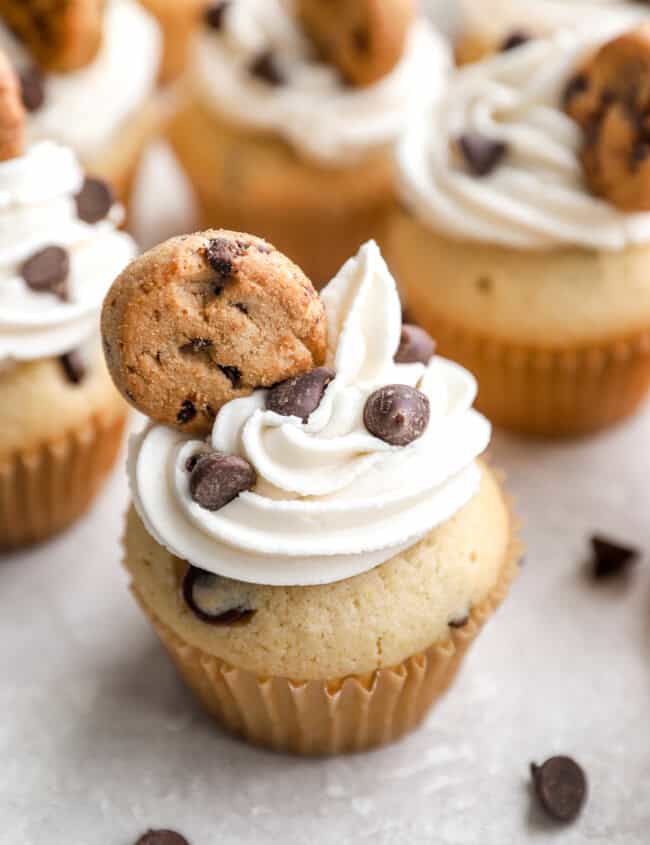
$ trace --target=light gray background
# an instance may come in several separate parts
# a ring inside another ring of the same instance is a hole
[[[395,746],[374,753],[326,761],[307,761],[256,751],[220,734],[181,685],[126,589],[118,545],[128,493],[121,466],[91,512],[75,529],[42,547],[3,559],[0,575],[0,845],[131,845],[148,826],[170,826],[184,833],[192,845],[227,843],[375,843],[379,845],[507,845],[523,843],[634,845],[650,842],[650,576],[646,559],[624,583],[592,584],[585,572],[589,533],[597,529],[650,550],[650,406],[633,421],[603,436],[580,442],[548,444],[496,434],[492,451],[494,461],[508,472],[508,486],[524,519],[527,561],[508,601],[478,641],[451,692],[417,733]],[[556,753],[571,753],[584,764],[590,779],[590,800],[578,824],[558,829],[541,816],[529,798],[528,763]],[[141,232],[145,242],[192,226],[188,196],[170,168],[165,151],[157,150],[143,176]],[[160,199],[161,179],[170,199]]]

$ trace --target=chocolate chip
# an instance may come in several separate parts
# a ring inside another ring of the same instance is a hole
[[[86,177],[80,192],[76,196],[77,213],[79,218],[86,223],[93,224],[105,219],[114,204],[114,198],[112,190],[108,183],[101,179]]]
[[[136,841],[135,845],[189,845],[188,840],[177,832],[167,829],[161,829],[155,830],[151,829],[144,834]]]
[[[500,50],[502,52],[506,52],[524,45],[529,42],[532,38],[530,34],[523,30],[515,30],[505,38],[501,45]]]
[[[275,56],[272,51],[267,50],[255,58],[249,67],[249,71],[251,75],[273,86],[280,86],[286,84],[286,79],[278,65]]]
[[[284,416],[296,416],[302,418],[303,424],[307,422],[310,415],[319,406],[326,388],[336,375],[332,369],[325,367],[319,367],[301,375],[276,384],[267,394],[266,405],[267,409]]]
[[[590,539],[593,551],[593,578],[600,579],[623,574],[638,561],[640,553],[637,548],[625,546],[600,536],[595,536]]]
[[[562,102],[564,109],[568,108],[574,98],[586,92],[589,86],[589,82],[588,77],[584,74],[577,74],[570,79],[564,90],[562,98]]]
[[[20,269],[21,275],[30,288],[39,292],[53,292],[62,298],[66,298],[66,284],[69,272],[69,256],[65,249],[57,246],[49,246],[37,252],[24,262]]]
[[[243,303],[237,302],[239,303],[234,303],[234,307],[236,308],[244,314],[248,315],[248,310],[247,306]]]
[[[86,369],[83,358],[77,349],[59,356],[59,360],[65,375],[69,382],[73,384],[78,384],[82,382],[86,374]]]
[[[23,105],[28,112],[35,112],[43,106],[45,99],[45,82],[43,74],[37,66],[31,66],[20,71],[19,76],[21,87],[21,94]]]
[[[190,609],[201,621],[214,625],[226,625],[243,624],[249,622],[257,611],[247,606],[247,602],[242,600],[242,596],[235,597],[236,607],[227,607],[228,600],[232,601],[233,597],[225,590],[225,595],[221,595],[218,589],[218,583],[225,580],[211,573],[189,564],[182,583],[182,593],[184,601]],[[200,595],[201,589],[213,594],[208,596],[209,603],[213,605],[210,609],[206,609],[206,602],[201,603]]]
[[[366,403],[364,410],[364,424],[370,433],[389,444],[397,446],[405,446],[413,442],[423,434],[428,424],[430,415],[430,404],[428,398],[418,390],[407,385],[396,384],[383,387],[371,394]]]
[[[458,140],[459,148],[470,171],[475,175],[481,177],[488,175],[497,167],[507,151],[507,144],[491,139],[477,132],[471,132],[462,135]]]
[[[238,496],[242,492],[252,489],[256,482],[256,474],[253,468],[246,460],[234,455],[229,455],[213,452],[201,457],[192,470],[189,481],[189,486],[192,499],[205,509],[211,511],[218,511]]]
[[[435,351],[435,343],[428,333],[418,326],[410,324],[403,324],[401,332],[400,344],[394,359],[396,363],[419,363],[428,364]]]
[[[587,793],[587,783],[585,774],[581,767],[571,758],[564,756],[556,756],[549,759],[541,766],[531,763],[531,774],[536,794],[542,806],[550,816],[559,821],[568,822],[575,820],[579,814],[585,801]]]
[[[235,366],[226,366],[218,365],[219,369],[228,379],[233,387],[236,388],[240,386],[241,380],[241,371]]]
[[[225,0],[221,2],[214,3],[205,10],[204,17],[204,22],[207,27],[217,31],[221,30],[224,22],[224,15],[230,3]]]
[[[469,613],[466,613],[461,616],[451,619],[448,623],[449,627],[456,629],[460,629],[469,623]]]
[[[180,352],[197,353],[204,352],[213,346],[213,342],[207,338],[195,337],[197,338],[191,338],[189,342],[180,347]]]
[[[207,260],[211,267],[225,280],[229,278],[233,272],[233,259],[236,255],[231,242],[224,238],[216,238],[209,241],[206,251]],[[220,294],[223,288],[221,286],[215,293]]]
[[[183,401],[177,415],[177,422],[181,424],[185,424],[191,421],[197,414],[196,408],[193,402],[189,399]]]

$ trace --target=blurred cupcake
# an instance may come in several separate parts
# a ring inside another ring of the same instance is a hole
[[[52,142],[36,142],[23,155],[17,135],[9,144],[6,95],[9,66],[0,53],[0,433],[0,550],[40,540],[67,526],[86,509],[115,458],[125,420],[125,406],[112,385],[103,362],[98,333],[98,314],[103,295],[114,276],[136,252],[132,239],[114,229],[121,215],[105,183],[85,179],[72,151]]]
[[[134,373],[131,394],[137,407],[175,425],[152,423],[130,443],[129,476],[134,505],[129,514],[125,545],[133,592],[188,684],[223,726],[253,743],[302,754],[333,754],[384,745],[415,727],[450,684],[466,650],[506,594],[518,552],[511,513],[495,475],[479,458],[490,440],[490,424],[471,407],[477,386],[468,371],[433,355],[434,342],[422,331],[402,324],[396,286],[374,242],[364,245],[322,293],[322,305],[299,270],[269,245],[248,235],[214,231],[168,242],[134,262],[113,286],[104,305],[104,340],[116,384],[124,391],[125,370],[144,344],[162,362],[149,382]],[[313,367],[268,389],[244,389],[252,365],[275,371],[276,330],[288,341],[296,330],[293,305],[307,298]],[[174,331],[191,338],[202,314],[210,314],[201,340],[190,341],[184,353],[206,380],[203,384],[217,417],[211,427],[196,415],[176,417],[177,397],[169,350]],[[230,353],[239,356],[240,382],[227,393],[216,372],[227,351],[216,339],[232,335],[228,322],[243,305],[248,315]],[[152,343],[147,327],[139,338],[127,324],[157,310],[167,331]],[[215,273],[215,256],[231,262],[227,280]],[[223,286],[216,303],[209,298],[216,281]],[[260,343],[269,356],[260,361]],[[182,314],[174,304],[189,303]]]
[[[65,0],[46,12],[38,13],[22,0],[0,3],[0,48],[8,54],[21,75],[24,102],[28,111],[27,136],[30,142],[46,139],[57,141],[73,149],[89,173],[109,181],[122,201],[127,202],[139,160],[146,145],[159,127],[159,105],[154,96],[160,53],[160,34],[154,19],[134,0],[108,0],[105,4],[90,0]]]
[[[183,105],[169,127],[169,138],[194,187],[199,202],[203,224],[260,232],[301,265],[318,286],[328,281],[343,261],[366,239],[377,236],[395,192],[391,147],[411,114],[431,101],[441,88],[449,62],[446,45],[423,18],[415,18],[413,0],[395,0],[381,5],[364,3],[333,9],[300,0],[239,0],[214,4],[206,10],[203,26],[194,43],[184,91]]]
[[[177,78],[185,67],[192,35],[200,21],[202,12],[206,4],[206,0],[139,0],[157,18],[163,34],[164,40],[163,55],[160,70],[160,79],[164,84]]]
[[[583,28],[586,24],[590,26],[599,20],[611,24],[616,20],[621,21],[623,26],[632,26],[650,15],[646,4],[624,0],[460,0],[460,32],[456,46],[456,55],[459,65],[477,61],[492,53],[517,47],[534,37],[547,37],[562,28]]]
[[[403,208],[396,213],[390,232],[390,254],[410,311],[438,340],[441,352],[461,362],[478,376],[480,387],[478,405],[495,423],[520,431],[544,434],[581,434],[602,428],[629,415],[645,397],[650,381],[650,174],[646,167],[643,115],[647,113],[643,70],[650,56],[648,31],[610,40],[618,25],[610,23],[593,31],[564,31],[546,39],[539,39],[461,71],[434,112],[416,122],[406,135],[399,152]]]

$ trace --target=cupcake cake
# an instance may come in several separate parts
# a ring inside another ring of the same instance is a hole
[[[105,183],[85,177],[72,151],[54,142],[40,141],[23,150],[23,121],[17,81],[6,58],[0,52],[0,432],[0,550],[41,540],[69,525],[87,508],[117,454],[127,409],[113,387],[103,362],[98,329],[99,308],[110,282],[136,252],[132,239],[115,229],[121,213]]]
[[[142,3],[157,19],[164,37],[164,45],[160,71],[160,80],[164,83],[170,82],[178,77],[184,69],[186,62],[192,35],[200,21],[202,12],[206,5],[206,0],[141,0]]]
[[[203,225],[260,232],[296,261],[317,285],[322,286],[365,240],[377,236],[395,194],[391,147],[413,111],[427,106],[440,90],[449,62],[448,49],[426,20],[417,16],[413,0],[328,5],[308,0],[237,0],[208,5],[193,47],[182,96],[183,104],[169,127],[169,138],[193,185],[200,206]]]
[[[32,0],[0,0],[0,49],[7,53],[20,75],[24,103],[28,113],[27,138],[30,144],[44,139],[57,141],[74,150],[88,172],[111,183],[122,201],[126,201],[143,149],[159,127],[159,107],[154,96],[159,63],[160,36],[156,22],[136,0],[70,0],[44,5]]]
[[[643,81],[650,51],[648,27],[612,38],[610,25],[591,32],[564,31],[496,56],[461,71],[434,112],[410,127],[399,152],[403,207],[395,214],[390,239],[391,257],[409,307],[437,338],[440,350],[476,373],[480,386],[478,405],[493,422],[518,431],[548,435],[579,435],[600,429],[629,416],[646,396],[650,378],[650,211],[644,118],[648,111]]]
[[[301,271],[267,242],[249,235],[214,230],[172,240],[137,259],[120,276],[105,299],[102,322],[107,361],[117,386],[152,421],[131,443],[128,469],[133,501],[126,528],[125,559],[134,594],[187,683],[223,727],[255,744],[302,754],[334,754],[390,743],[416,726],[452,680],[466,650],[506,594],[518,552],[509,508],[496,476],[480,458],[490,439],[490,424],[472,408],[475,379],[458,365],[433,355],[434,343],[423,330],[403,324],[395,283],[374,242],[364,245],[319,296]]]

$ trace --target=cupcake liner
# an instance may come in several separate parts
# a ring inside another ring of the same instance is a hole
[[[278,751],[306,755],[330,755],[364,750],[393,742],[419,724],[431,706],[450,685],[467,650],[485,623],[505,597],[515,572],[521,549],[517,541],[513,540],[497,584],[488,597],[471,611],[467,624],[457,629],[451,628],[448,638],[390,668],[380,669],[365,675],[353,675],[338,679],[304,681],[275,676],[261,677],[233,666],[185,642],[153,612],[133,584],[132,590],[185,681],[224,729],[251,743]]]
[[[92,418],[78,428],[68,432],[59,438],[17,452],[0,461],[0,550],[5,550],[41,541],[68,526],[88,508],[105,476],[115,461],[120,447],[127,414],[121,413],[106,420]]]
[[[629,336],[572,348],[543,349],[512,344],[484,337],[476,333],[418,313],[418,319],[436,338],[439,353],[459,362],[477,376],[479,393],[476,405],[494,424],[523,433],[548,436],[571,436],[589,434],[621,421],[633,413],[645,399],[650,388],[650,329]]]

